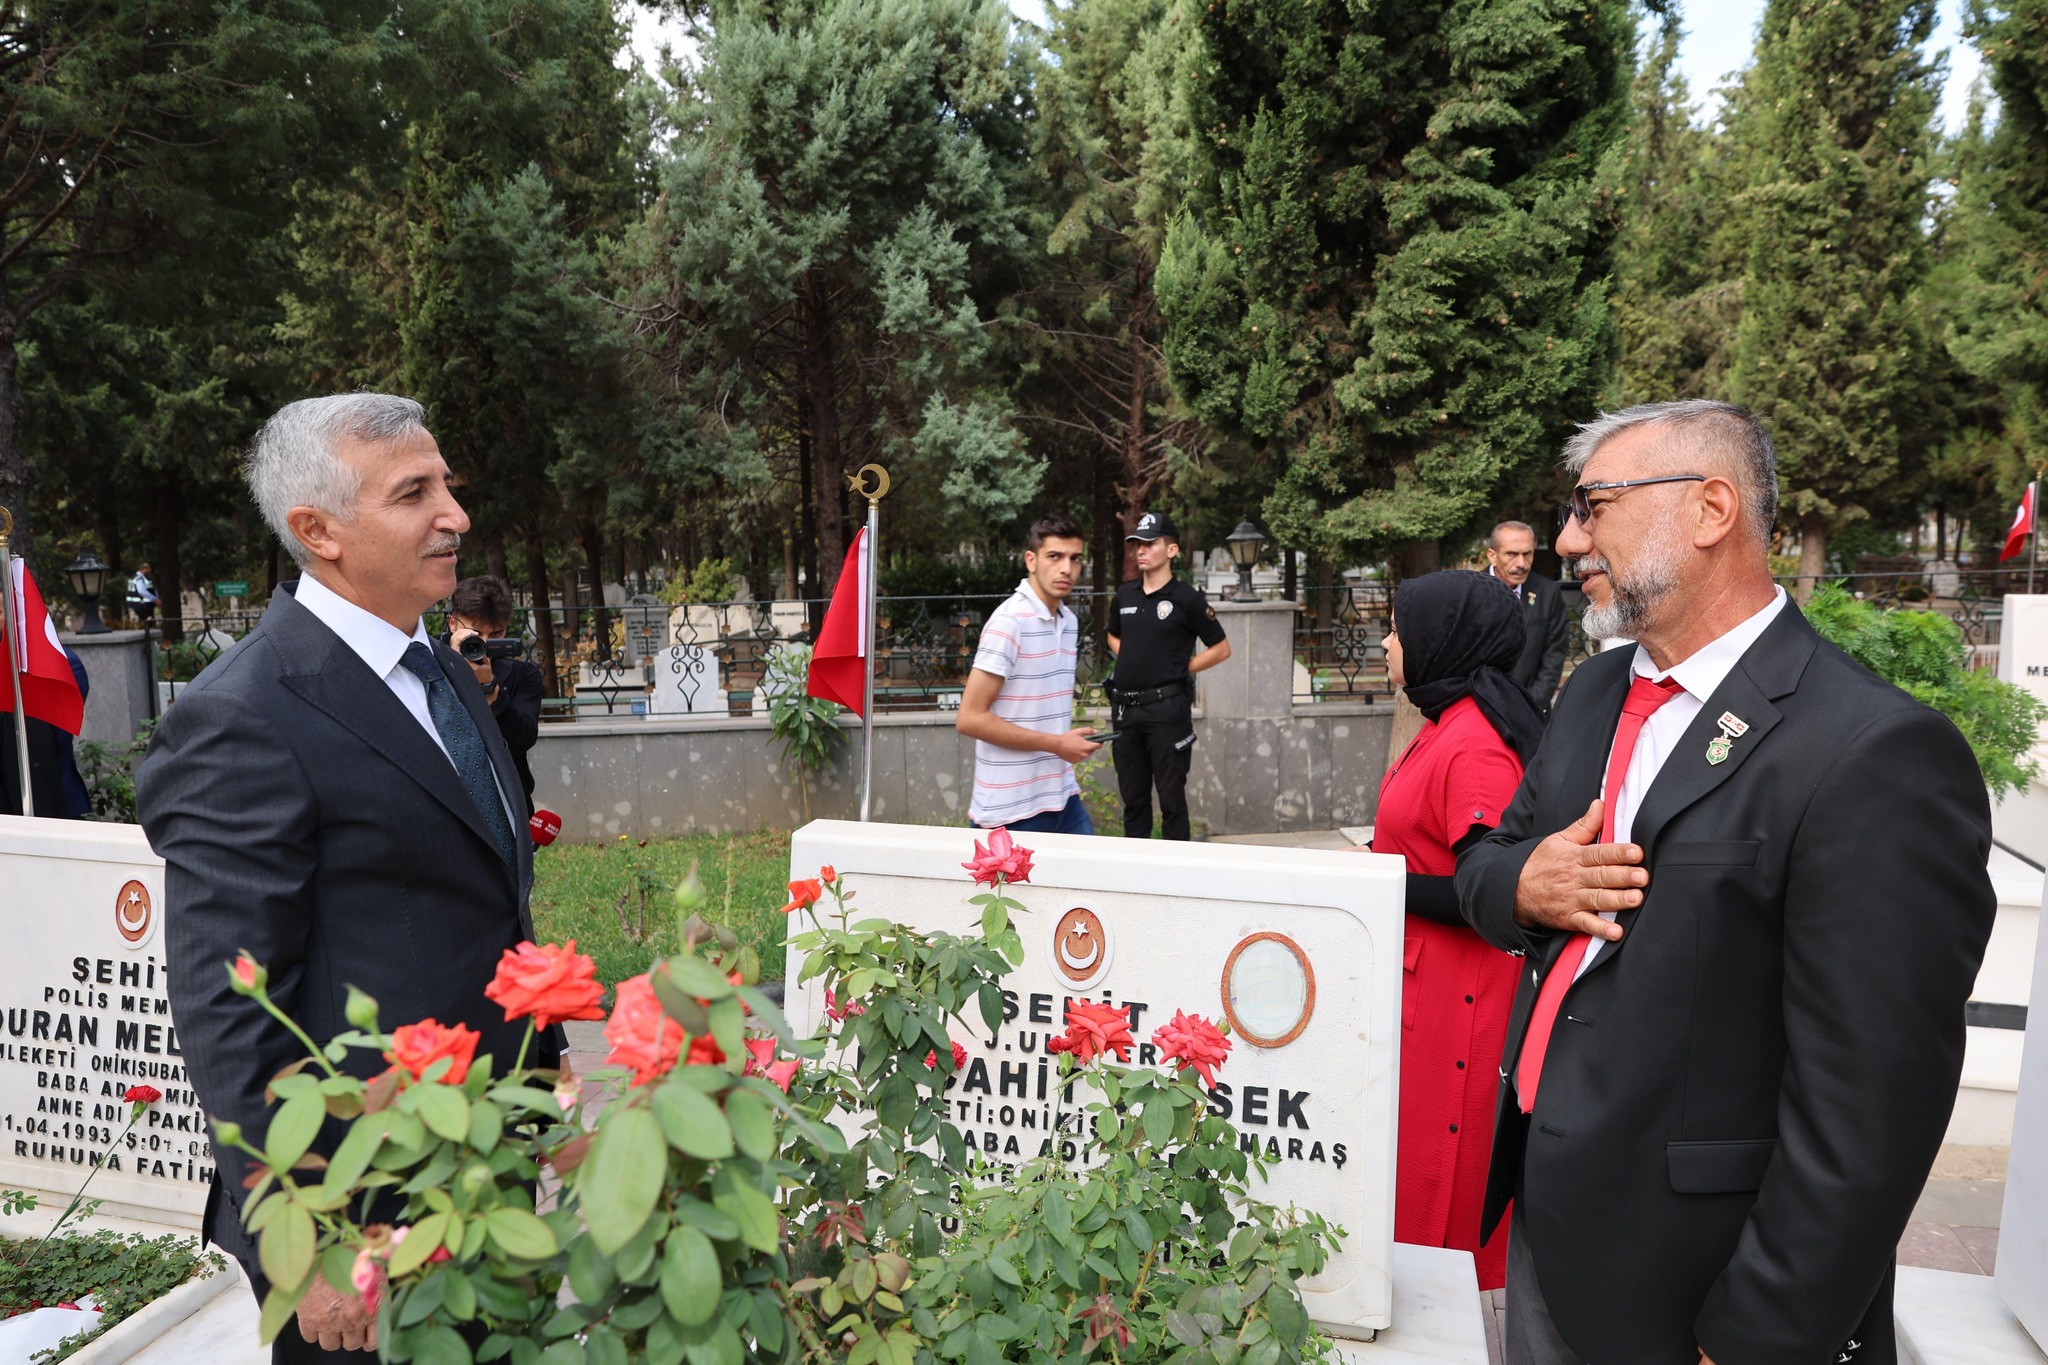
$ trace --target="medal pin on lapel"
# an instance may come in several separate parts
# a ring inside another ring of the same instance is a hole
[[[1717,721],[1721,731],[1708,745],[1705,756],[1709,765],[1718,765],[1726,761],[1731,754],[1733,741],[1746,733],[1750,725],[1730,712],[1724,711]]]

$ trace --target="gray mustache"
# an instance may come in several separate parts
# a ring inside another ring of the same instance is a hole
[[[439,554],[459,551],[460,535],[451,535],[431,545],[424,553],[422,557],[428,557]]]

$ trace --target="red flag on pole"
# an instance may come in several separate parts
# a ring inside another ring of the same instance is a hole
[[[14,659],[26,660],[19,679],[24,711],[28,718],[42,720],[76,736],[82,727],[84,702],[52,620],[24,561],[15,557],[6,614],[7,630],[0,633],[0,669],[14,667]],[[0,713],[13,711],[13,687],[0,685]]]
[[[813,653],[805,690],[811,696],[834,701],[861,715],[872,628],[869,612],[873,567],[866,528],[856,534],[835,587]]]
[[[2002,563],[2018,554],[2024,546],[2027,538],[2035,529],[2037,506],[2038,480],[2027,485],[1998,559]]]

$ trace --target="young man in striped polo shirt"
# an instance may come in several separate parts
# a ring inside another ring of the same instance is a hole
[[[1091,727],[1071,727],[1079,622],[1064,604],[1079,576],[1085,552],[1083,532],[1070,518],[1056,514],[1040,518],[1030,529],[1024,561],[1026,574],[1014,594],[988,617],[961,700],[955,730],[976,740],[976,759],[969,821],[977,828],[1007,827],[1013,831],[1094,834],[1072,767],[1098,750]]]

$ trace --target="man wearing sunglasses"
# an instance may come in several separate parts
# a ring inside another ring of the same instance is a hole
[[[1462,911],[1484,937],[1528,962],[1508,1031],[1483,1232],[1513,1206],[1503,1343],[1509,1365],[1893,1362],[1892,1255],[1942,1139],[1960,1075],[1967,1001],[1992,923],[1988,799],[1970,749],[1951,724],[1824,644],[1771,580],[1766,555],[1776,515],[1775,450],[1757,419],[1732,403],[1695,401],[1634,407],[1587,424],[1568,444],[1566,467],[1579,476],[1555,547],[1575,563],[1587,597],[1586,630],[1638,642],[1582,664],[1559,698],[1543,742],[1500,826],[1459,860]]]

